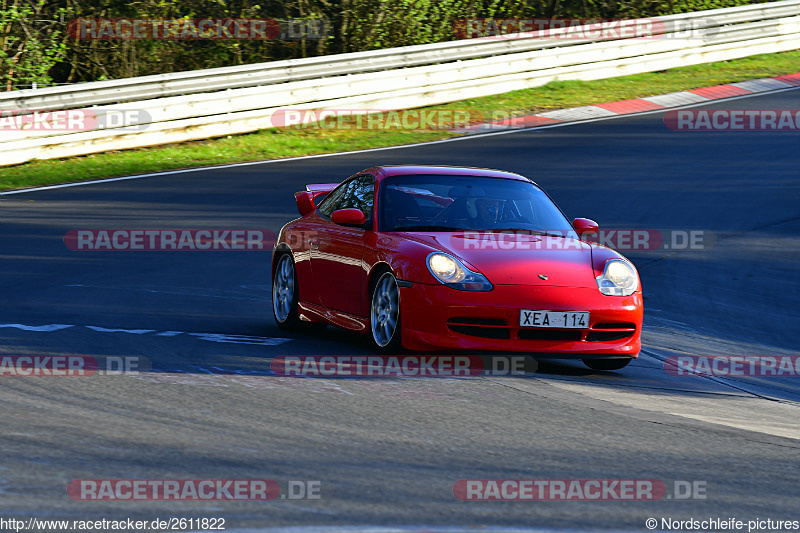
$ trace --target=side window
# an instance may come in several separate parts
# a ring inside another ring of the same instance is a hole
[[[331,213],[339,209],[344,208],[343,204],[344,200],[348,195],[348,189],[351,189],[355,180],[350,180],[350,181],[343,183],[327,196],[319,207],[319,211],[323,216],[330,217]]]
[[[361,210],[369,220],[372,218],[375,185],[373,176],[360,176],[354,180],[355,186],[351,195],[348,199],[349,204],[345,207],[355,208]]]
[[[361,210],[366,215],[368,219],[372,217],[372,210],[374,198],[374,177],[367,175],[357,177],[347,182],[332,192],[319,208],[319,212],[324,216],[328,217],[336,210],[348,208],[355,208]]]

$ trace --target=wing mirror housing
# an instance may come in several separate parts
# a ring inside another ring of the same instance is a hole
[[[348,226],[363,226],[366,222],[366,216],[361,210],[353,208],[347,208],[334,211],[331,215],[331,220],[336,224]]]
[[[303,191],[295,193],[295,197],[297,205],[297,209],[301,216],[305,216],[316,209],[316,207],[312,193],[307,191]]]
[[[586,235],[597,234],[599,230],[598,223],[590,219],[582,218],[576,218],[572,221],[572,225],[575,230],[580,238],[582,238]]]

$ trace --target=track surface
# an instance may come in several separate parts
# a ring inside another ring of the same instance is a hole
[[[670,377],[661,361],[671,354],[797,354],[800,286],[800,136],[789,133],[681,133],[667,130],[659,113],[624,118],[420,146],[161,176],[0,197],[0,353],[146,357],[159,372],[80,378],[3,378],[0,389],[3,462],[0,468],[0,515],[6,517],[62,517],[72,519],[222,516],[228,529],[326,525],[430,526],[645,530],[645,519],[726,517],[797,520],[800,468],[800,379],[711,379]],[[315,337],[282,333],[272,323],[267,252],[71,252],[61,240],[73,228],[278,228],[296,215],[292,194],[307,183],[337,181],[361,169],[383,163],[451,164],[502,168],[534,177],[570,216],[593,217],[603,228],[701,229],[716,236],[714,248],[689,252],[628,253],[639,268],[646,294],[644,354],[620,372],[591,372],[578,363],[549,362],[527,377],[448,380],[321,380],[278,378],[266,375],[271,357],[283,354],[367,354],[370,348],[362,338],[331,328]],[[70,500],[64,488],[71,479],[231,479],[320,480],[321,500],[257,502],[90,502]],[[638,502],[461,502],[452,495],[457,479],[650,479],[699,481],[707,483],[705,500]],[[800,89],[713,104],[707,108],[772,109],[800,107]],[[71,325],[52,331],[31,330],[49,324]]]

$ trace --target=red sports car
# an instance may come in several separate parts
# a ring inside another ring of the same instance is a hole
[[[285,225],[278,236],[272,259],[273,309],[277,325],[283,329],[309,324],[329,324],[371,335],[377,350],[475,350],[530,353],[536,357],[580,358],[592,369],[613,370],[623,367],[640,353],[643,304],[639,276],[631,262],[615,251],[586,240],[599,229],[594,221],[578,218],[571,223],[542,189],[524,176],[508,172],[474,168],[399,165],[375,167],[359,172],[341,183],[308,185],[307,190],[294,194],[301,217]]]

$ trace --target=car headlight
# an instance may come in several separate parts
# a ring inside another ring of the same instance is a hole
[[[634,293],[638,287],[638,279],[635,269],[627,262],[620,259],[611,259],[606,262],[603,274],[596,278],[597,284],[601,293],[611,296],[628,296]]]
[[[458,290],[473,291],[487,291],[492,290],[493,286],[484,275],[473,271],[464,266],[459,260],[447,254],[438,252],[435,252],[428,255],[426,262],[429,270],[434,277],[443,284],[447,286]]]

